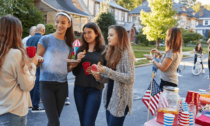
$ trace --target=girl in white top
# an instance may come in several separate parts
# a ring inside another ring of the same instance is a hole
[[[28,108],[32,106],[29,91],[34,87],[35,79],[36,65],[38,64],[37,57],[29,58],[26,55],[24,47],[22,43],[22,26],[20,20],[10,15],[7,15],[0,18],[0,125],[19,126],[26,126],[26,116],[28,112]]]

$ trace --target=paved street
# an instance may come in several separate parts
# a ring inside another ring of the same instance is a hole
[[[143,67],[137,68],[135,69],[135,73],[134,94],[134,101],[132,114],[131,116],[127,116],[125,121],[124,126],[143,126],[144,123],[147,119],[147,109],[141,100],[151,80],[152,66],[145,66],[147,67]],[[197,76],[192,75],[191,69],[192,69],[193,62],[193,58],[187,59],[184,60],[185,64],[185,70],[181,72],[182,77],[179,77],[179,83],[180,93],[179,91],[180,96],[185,97],[187,93],[188,90],[193,90],[204,89],[208,88],[208,85],[210,85],[210,80],[206,80],[205,77],[208,75],[207,56],[206,54],[204,61],[204,65],[206,73],[205,74],[201,74]],[[68,77],[69,79],[69,94],[71,102],[71,104],[64,107],[60,118],[61,126],[80,126],[79,119],[74,101],[73,93],[74,81],[74,76],[70,73]],[[27,126],[47,126],[47,118],[45,113],[33,113],[29,112],[28,117],[28,121]],[[102,102],[96,121],[96,126],[107,126],[106,123],[104,104]],[[158,75],[155,79],[159,84],[160,80],[159,75],[160,77],[159,71],[158,70]],[[180,68],[183,68],[183,65],[181,64]],[[149,118],[152,118],[151,114]]]

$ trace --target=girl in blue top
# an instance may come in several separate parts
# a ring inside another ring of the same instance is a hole
[[[39,41],[38,46],[37,54],[44,57],[45,61],[41,64],[40,73],[40,93],[43,104],[48,118],[48,126],[60,126],[59,119],[68,91],[67,74],[73,69],[71,65],[64,62],[64,60],[69,59],[71,59],[71,55],[74,50],[72,46],[74,39],[72,20],[69,14],[65,12],[60,12],[56,14],[55,19],[55,25],[56,31],[55,33],[43,36]]]

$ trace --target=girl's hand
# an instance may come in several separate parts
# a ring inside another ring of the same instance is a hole
[[[83,52],[81,52],[77,54],[77,59],[81,61],[81,59],[85,57],[85,53]]]
[[[73,67],[73,68],[77,66],[79,63],[70,63],[71,67]]]
[[[38,63],[43,63],[44,62],[44,58],[40,56],[37,56],[38,59]]]
[[[100,61],[97,65],[97,71],[100,73],[102,73],[104,69],[105,68],[101,65]]]
[[[91,70],[91,66],[87,68],[86,71],[87,73],[92,74]]]
[[[146,60],[152,60],[154,58],[150,55],[146,54],[143,55],[148,59]]]
[[[36,54],[33,58],[29,58],[28,56],[28,59],[30,63],[34,63],[35,65],[35,67],[38,63],[37,55]]]
[[[159,54],[159,51],[155,48],[151,50],[151,53],[155,53]]]
[[[97,74],[97,72],[92,72],[92,74],[96,80],[100,80],[100,74]]]

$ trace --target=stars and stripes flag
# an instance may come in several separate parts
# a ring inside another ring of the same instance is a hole
[[[151,83],[148,88],[149,89],[147,89],[145,94],[142,100],[144,104],[145,104],[147,108],[149,108],[152,115],[154,115],[156,110],[157,110],[159,103],[159,99],[160,95],[162,92],[159,86],[153,78],[152,89],[152,93],[151,90]],[[168,106],[168,102],[166,98],[164,98],[160,99],[164,101],[161,101],[161,107],[165,108],[166,107]],[[151,93],[151,100],[150,97],[150,91]],[[149,104],[150,101],[150,106]]]

